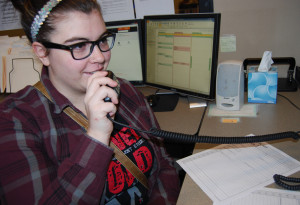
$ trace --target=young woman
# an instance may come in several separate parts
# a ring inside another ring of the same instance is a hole
[[[107,31],[101,13],[100,7],[96,0],[12,0],[13,5],[22,13],[22,25],[35,53],[44,65],[41,78],[42,84],[49,95],[49,99],[33,86],[28,86],[16,93],[11,95],[0,104],[0,164],[1,204],[139,204],[175,204],[179,193],[179,182],[175,170],[162,145],[161,140],[119,125],[115,125],[107,118],[107,114],[118,121],[145,130],[158,126],[156,119],[142,94],[126,81],[121,79],[116,81],[107,77],[107,67],[111,56],[110,50],[113,46],[115,35]],[[113,142],[143,173],[147,178],[149,186],[148,189],[124,167],[114,156],[113,149],[109,146]],[[66,108],[71,108],[75,113],[87,119],[87,127],[83,127],[65,113]],[[120,83],[120,96],[112,88],[116,87]],[[110,102],[105,101],[106,96],[110,98]]]

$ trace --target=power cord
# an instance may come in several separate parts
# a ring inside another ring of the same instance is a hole
[[[296,190],[300,190],[300,185],[295,185],[295,183],[300,183],[300,179],[299,178],[287,177],[281,175],[275,174],[273,177],[274,180],[276,184],[286,189],[296,191]],[[289,184],[285,182],[289,182],[293,184]]]
[[[300,110],[300,108],[290,100],[290,99],[285,96],[278,93],[277,95],[285,99],[289,102],[290,102],[290,104],[294,106],[296,109]]]
[[[199,133],[202,126],[202,124],[204,120],[205,114],[207,110],[207,106],[205,106],[203,113],[201,118],[200,123],[196,132],[194,135],[198,135],[198,133]]]

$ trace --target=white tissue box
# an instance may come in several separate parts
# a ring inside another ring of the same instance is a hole
[[[267,72],[258,72],[256,66],[253,66],[249,68],[248,75],[248,102],[253,103],[269,103],[276,104],[277,94],[278,73],[276,67],[271,67],[269,71]]]

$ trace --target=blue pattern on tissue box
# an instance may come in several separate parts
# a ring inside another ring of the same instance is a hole
[[[275,104],[276,102],[277,92],[277,88],[278,76],[277,69],[272,67],[272,69],[268,72],[258,72],[250,68],[249,70],[248,77],[248,102],[261,103],[271,103]]]

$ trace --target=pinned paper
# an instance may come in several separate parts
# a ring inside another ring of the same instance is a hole
[[[272,66],[270,65],[274,63],[272,59],[272,52],[270,51],[265,51],[262,58],[259,66],[258,69],[259,72],[268,72],[271,67]]]
[[[226,35],[227,34],[220,36],[220,51],[223,52],[236,52],[236,36],[232,34],[228,34]]]

